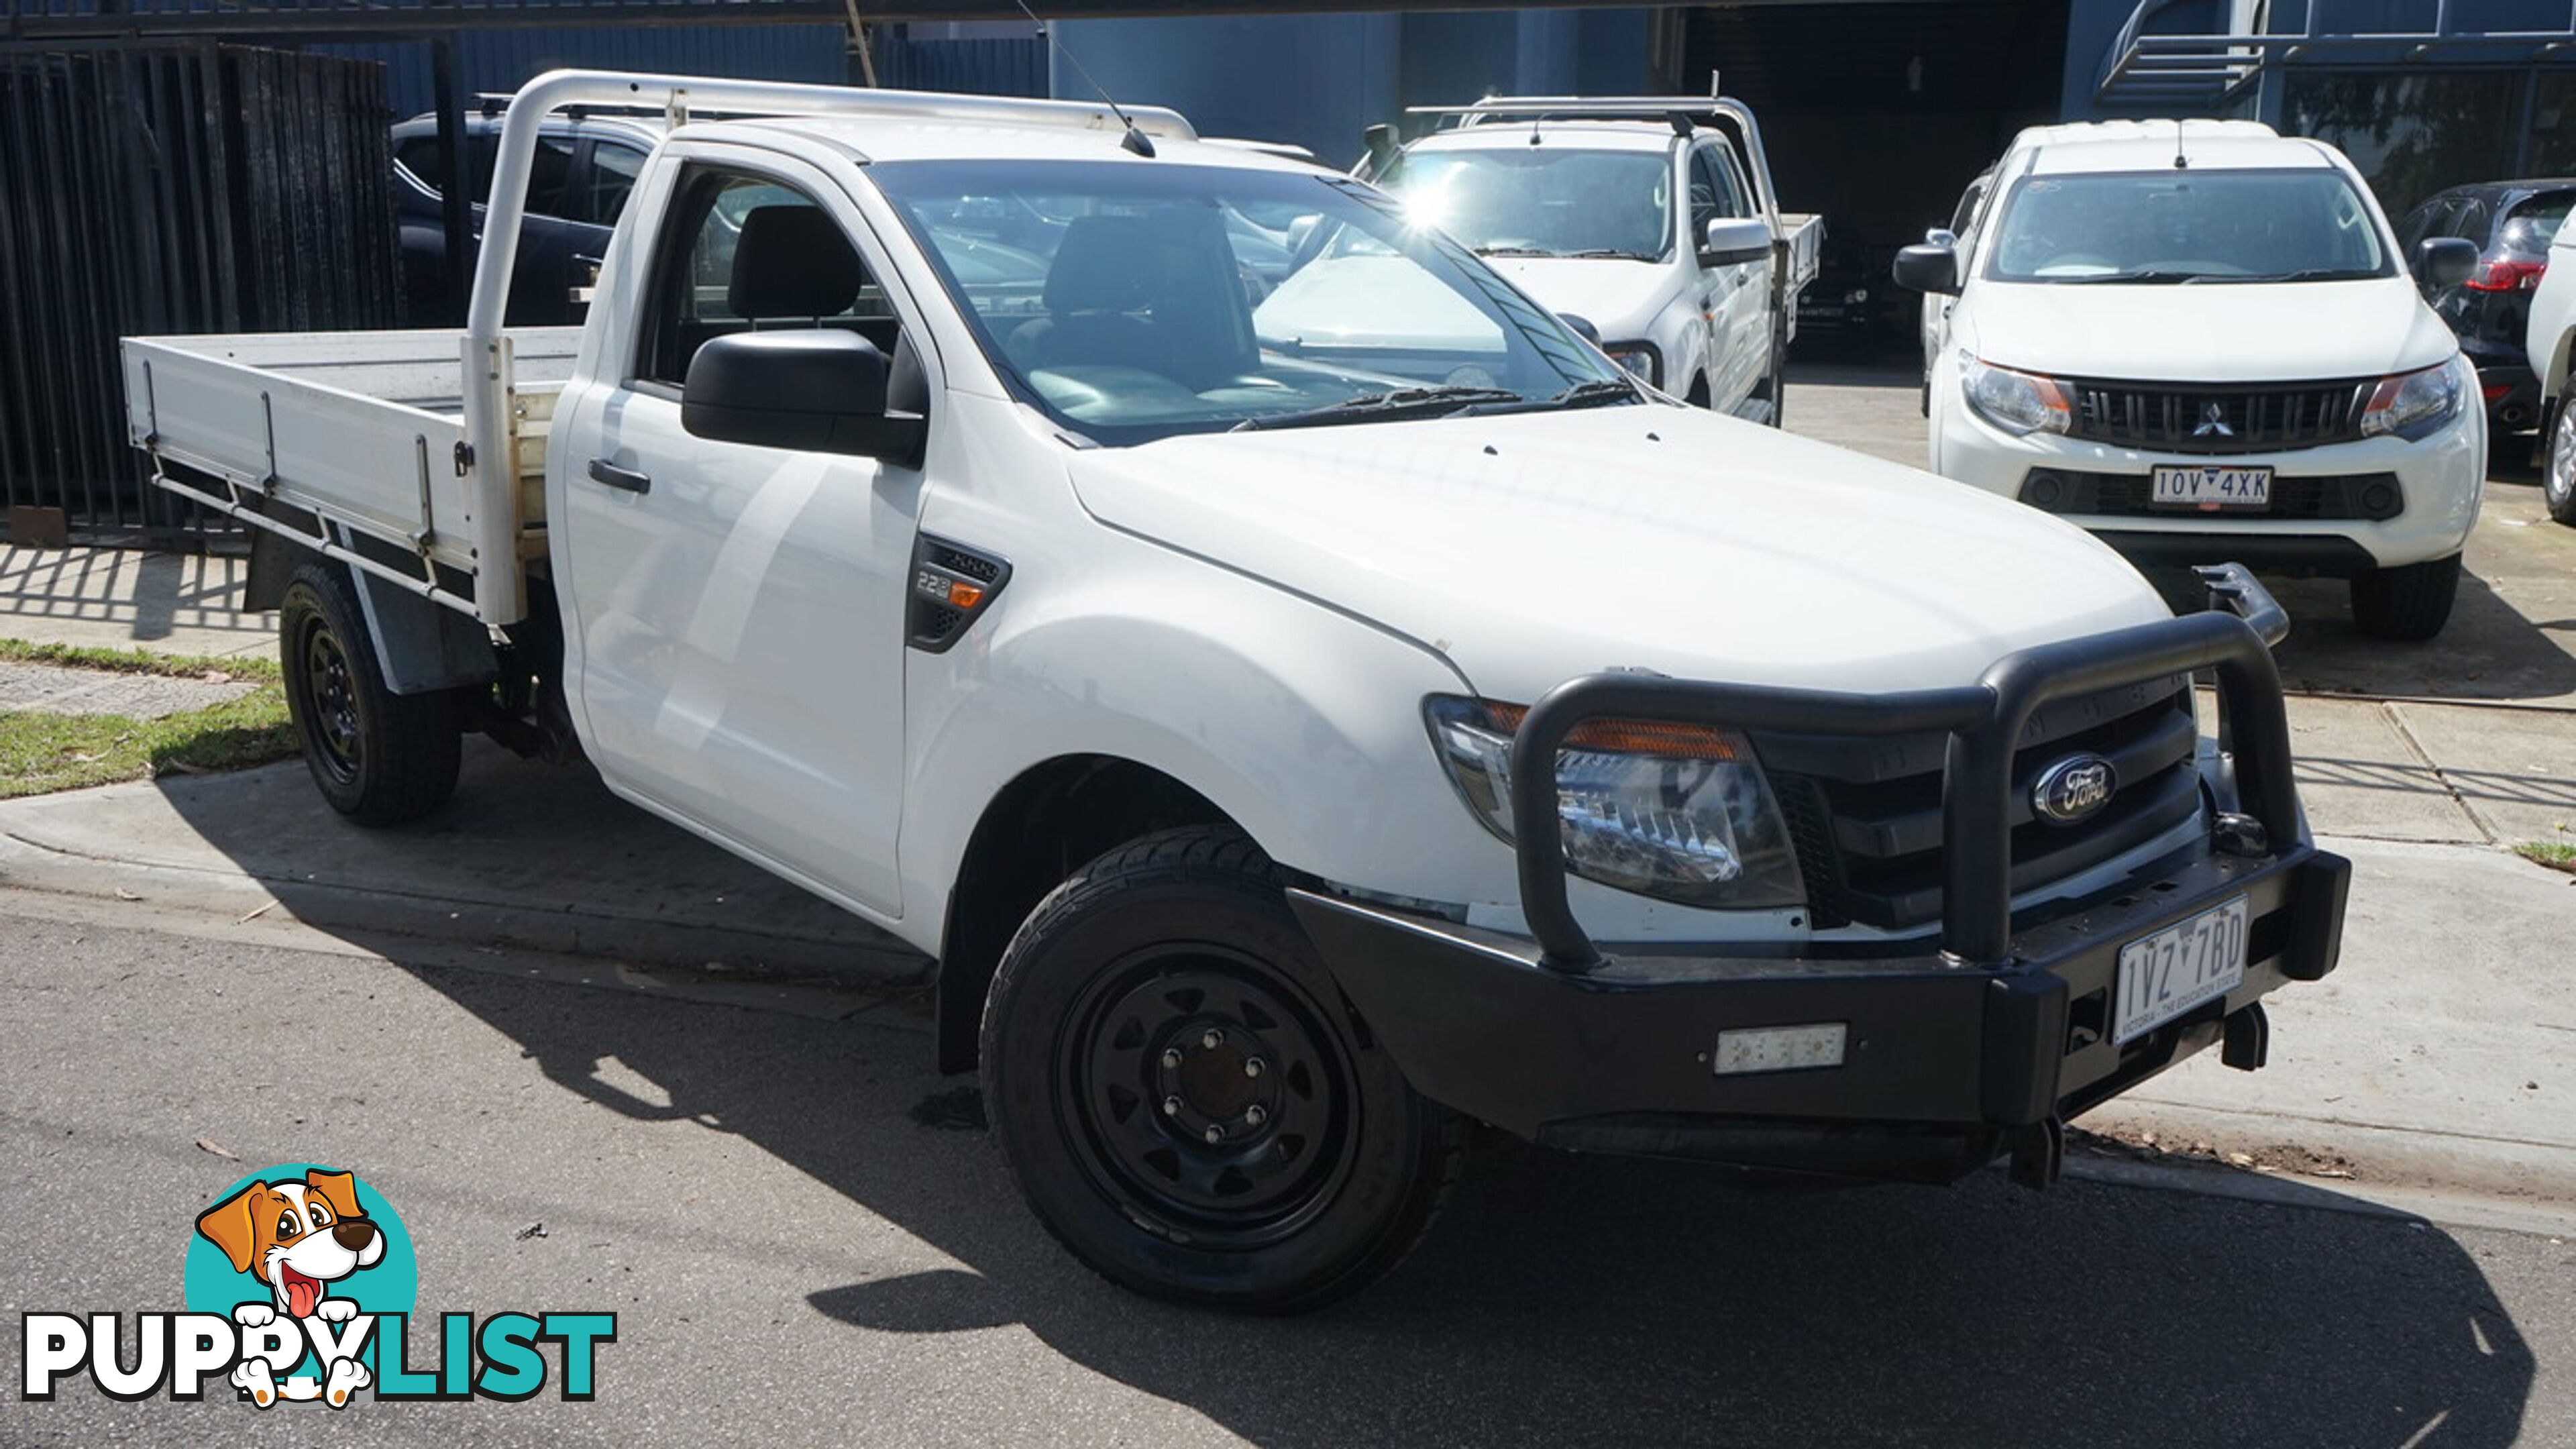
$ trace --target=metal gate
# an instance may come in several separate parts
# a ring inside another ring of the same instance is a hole
[[[120,335],[398,326],[401,292],[381,66],[338,58],[183,41],[137,42],[37,53],[0,53],[0,505],[61,508],[76,535],[95,543],[193,543],[224,523],[145,485],[139,458],[127,441],[115,342]]]

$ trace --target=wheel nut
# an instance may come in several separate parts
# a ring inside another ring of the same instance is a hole
[[[1209,1028],[1202,1034],[1201,1043],[1204,1049],[1213,1050],[1221,1046],[1224,1040],[1223,1034],[1215,1028]]]
[[[1176,1095],[1172,1095],[1165,1098],[1161,1108],[1166,1116],[1177,1116],[1182,1107],[1182,1099]]]
[[[1256,1128],[1266,1122],[1267,1114],[1264,1108],[1256,1103],[1247,1107],[1244,1112],[1244,1117],[1247,1124]]]
[[[1203,1136],[1206,1142],[1213,1144],[1220,1143],[1225,1135],[1222,1126],[1212,1124],[1205,1129]]]
[[[1181,1065],[1182,1055],[1178,1048],[1167,1048],[1161,1053],[1160,1062],[1164,1069],[1176,1069]]]
[[[1261,1076],[1266,1069],[1266,1064],[1263,1059],[1256,1056],[1246,1058],[1243,1064],[1244,1076],[1255,1078]]]

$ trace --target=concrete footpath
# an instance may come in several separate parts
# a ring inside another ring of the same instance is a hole
[[[2237,1166],[2242,1189],[2301,1175],[2362,1198],[2405,1204],[2411,1191],[2476,1197],[2494,1224],[2563,1230],[2576,1222],[2576,982],[2565,944],[2576,932],[2576,878],[2534,866],[2499,847],[2576,827],[2576,724],[2561,710],[2313,695],[2292,701],[2304,789],[2319,833],[2358,867],[2341,971],[2276,998],[2271,1068],[2246,1076],[2205,1055],[2083,1121],[2169,1166],[2171,1153]],[[296,762],[231,775],[182,777],[0,803],[0,885],[25,906],[189,920],[191,933],[255,942],[290,920],[375,950],[407,940],[519,962],[535,952],[574,958],[570,979],[687,994],[728,981],[734,1002],[754,983],[788,1009],[844,1011],[794,994],[917,981],[926,963],[869,926],[610,796],[589,768],[533,765],[474,741],[456,802],[430,821],[391,833],[357,830],[331,815]],[[70,608],[58,595],[12,599],[8,578],[143,582],[135,567],[26,566],[18,552],[0,552],[0,636],[206,650],[171,611],[110,599]],[[155,638],[100,636],[146,615],[169,621]],[[194,606],[221,618],[219,596]],[[2116,1156],[2084,1165],[2117,1172]]]

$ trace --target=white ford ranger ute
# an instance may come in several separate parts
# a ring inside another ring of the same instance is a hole
[[[939,1061],[981,1070],[994,1136],[1030,1205],[1064,1244],[1117,1283],[1194,1303],[1275,1310],[1317,1305],[1381,1274],[1419,1237],[1455,1176],[1472,1119],[1563,1149],[1693,1157],[1799,1181],[1952,1180],[2006,1155],[2026,1183],[2052,1179],[2066,1119],[2213,1043],[2249,1070],[2266,1054],[2264,995],[2335,966],[2348,870],[2303,828],[2269,644],[2285,621],[2241,570],[2211,572],[2212,610],[2177,618],[2118,556],[2067,524],[1987,494],[1655,397],[1460,248],[1363,183],[1193,138],[1171,112],[562,72],[523,89],[507,116],[469,327],[456,332],[129,339],[124,354],[133,433],[165,486],[256,528],[247,605],[279,608],[290,697],[316,783],[361,824],[416,818],[449,794],[467,729],[538,755],[586,754],[616,793],[833,901],[936,957]],[[500,326],[531,144],[548,109],[635,100],[673,112],[619,227],[579,333]],[[1447,340],[1382,343],[1367,305],[1291,334],[1265,318],[1228,247],[1230,217],[1294,215],[1331,234],[1308,262],[1445,304]],[[1061,223],[1004,247],[970,223],[1000,206]],[[2199,737],[2189,677],[2215,671],[2224,743]]]

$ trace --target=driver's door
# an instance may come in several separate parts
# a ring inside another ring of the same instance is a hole
[[[895,853],[903,772],[903,610],[922,479],[917,470],[864,458],[701,440],[681,425],[681,391],[694,350],[711,337],[757,328],[837,328],[863,332],[892,354],[905,323],[881,286],[882,256],[853,208],[821,175],[778,158],[764,163],[689,160],[672,183],[622,379],[580,398],[553,445],[566,450],[564,546],[580,643],[575,688],[599,768],[615,785],[811,882],[891,916],[901,914]],[[826,224],[775,225],[762,212],[816,213]]]

